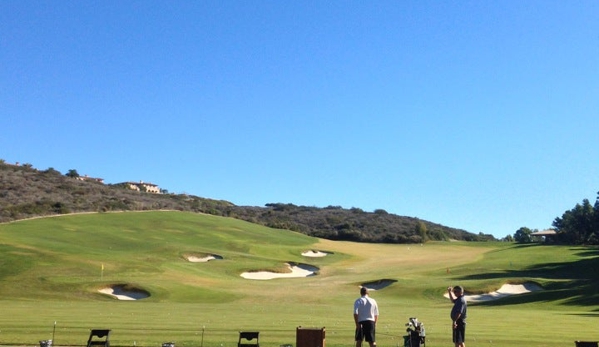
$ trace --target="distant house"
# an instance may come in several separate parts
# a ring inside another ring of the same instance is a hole
[[[78,180],[85,181],[89,181],[101,183],[103,184],[104,183],[104,179],[102,178],[98,178],[90,177],[87,175],[83,175],[85,176],[79,176],[75,178]]]
[[[127,182],[121,183],[126,186],[130,189],[138,191],[143,191],[156,194],[160,194],[160,190],[158,186],[158,185],[152,183],[140,181],[141,182]]]
[[[555,230],[547,229],[549,230],[544,230],[531,233],[530,236],[533,237],[538,237],[542,240],[547,243],[550,243],[554,241],[554,238],[556,234],[557,234]]]

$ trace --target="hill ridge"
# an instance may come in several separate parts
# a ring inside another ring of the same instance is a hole
[[[39,170],[28,165],[20,166],[12,165],[0,162],[0,223],[29,218],[84,212],[136,211],[159,210],[173,210],[203,213],[234,218],[274,228],[292,230],[311,236],[334,240],[386,243],[421,243],[430,240],[447,240],[451,239],[471,241],[494,240],[492,235],[476,234],[413,217],[400,216],[378,209],[373,212],[366,212],[358,208],[345,209],[339,206],[316,207],[300,206],[289,203],[268,203],[265,207],[249,206],[238,206],[228,201],[211,199],[185,194],[156,194],[131,190],[121,185],[105,184],[90,180],[79,180],[62,174],[55,169]]]

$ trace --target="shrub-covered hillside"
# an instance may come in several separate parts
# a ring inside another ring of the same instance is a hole
[[[346,209],[336,206],[321,208],[278,203],[267,204],[265,207],[237,206],[228,201],[208,199],[186,194],[156,194],[131,190],[121,185],[111,185],[69,177],[51,168],[44,170],[38,170],[29,165],[18,166],[0,162],[0,222],[7,222],[21,219],[69,213],[148,210],[175,210],[196,212],[236,218],[276,228],[287,229],[327,239],[367,242],[402,243],[420,243],[429,240],[485,240],[494,239],[489,235],[475,235],[464,230],[452,228],[416,218],[390,214],[383,210],[367,212],[357,208]]]

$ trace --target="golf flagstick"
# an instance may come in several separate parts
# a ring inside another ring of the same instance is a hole
[[[52,336],[52,344],[54,344],[55,333],[56,327],[56,321],[54,321],[53,331]]]

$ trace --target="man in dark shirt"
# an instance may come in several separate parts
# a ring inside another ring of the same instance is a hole
[[[465,347],[465,329],[467,314],[467,305],[466,301],[464,297],[463,289],[460,285],[453,288],[449,287],[448,290],[450,300],[454,303],[450,315],[452,320],[453,334],[453,341],[456,347]]]

